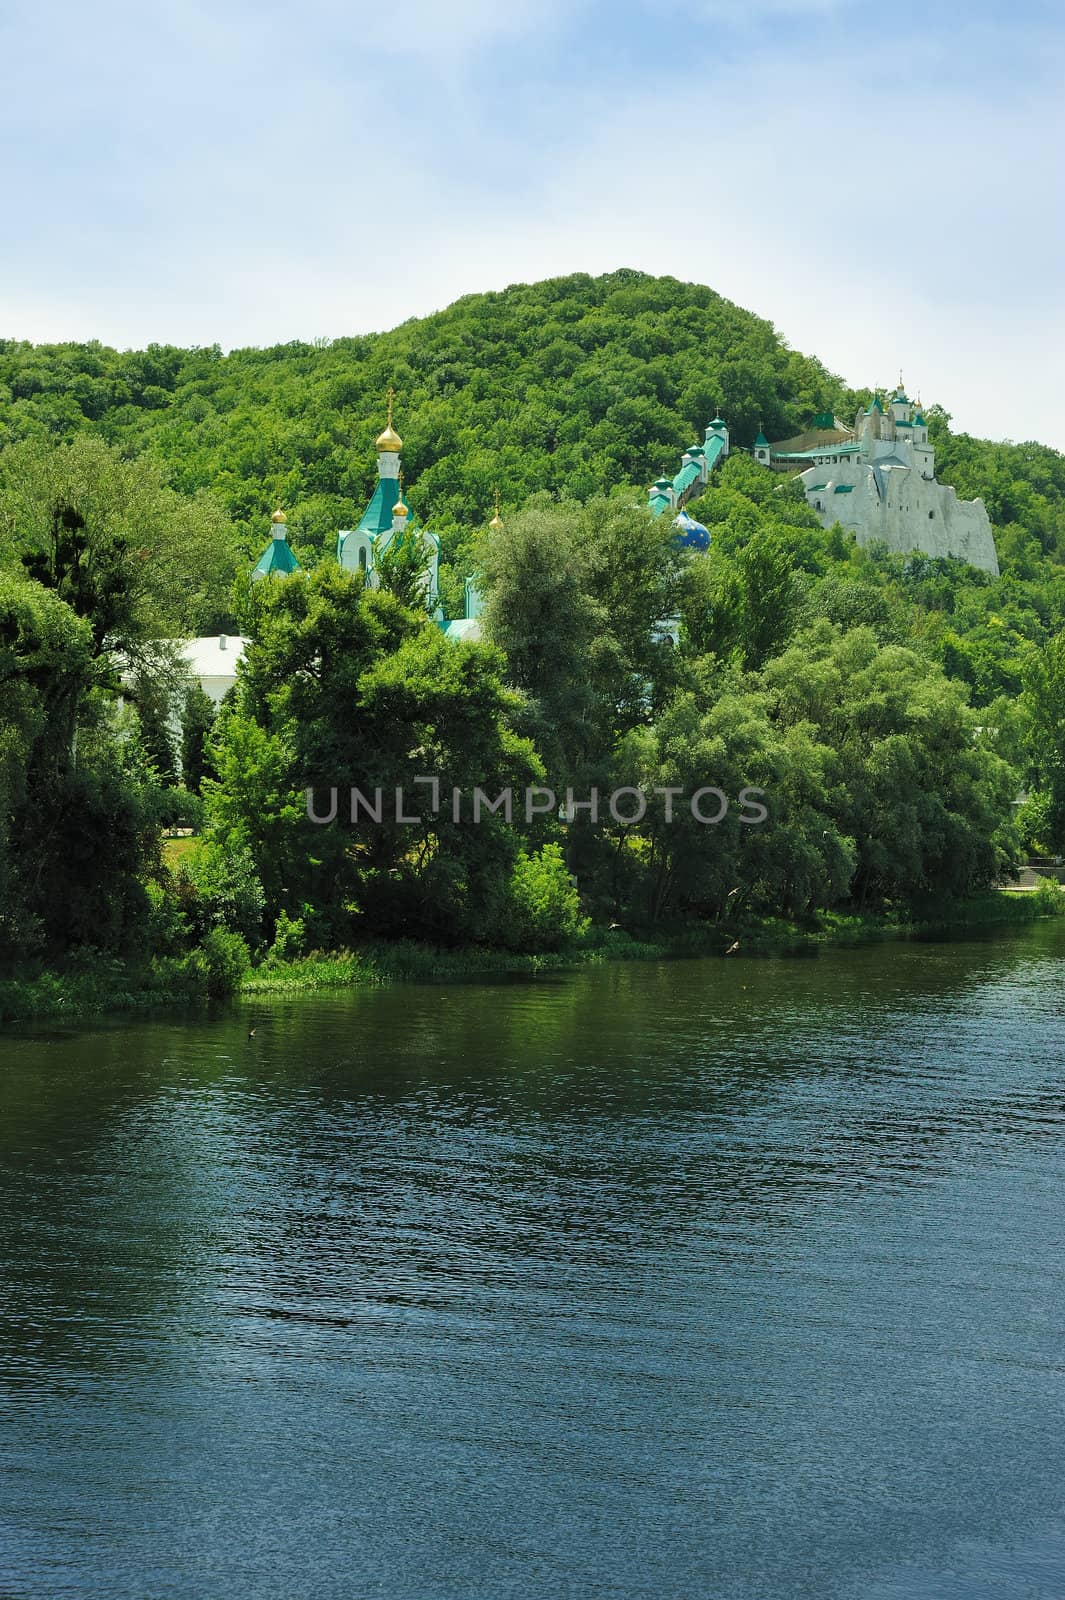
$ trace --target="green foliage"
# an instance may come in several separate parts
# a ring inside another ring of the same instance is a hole
[[[211,700],[197,681],[187,688],[183,697],[181,711],[180,747],[182,780],[188,790],[197,795],[201,793],[204,778],[216,776],[210,754],[209,743],[215,720],[215,709]]]
[[[960,563],[859,548],[840,528],[824,531],[796,485],[735,450],[689,509],[712,533],[710,553],[689,557],[644,509],[642,485],[722,411],[737,444],[798,431],[816,411],[852,414],[859,397],[753,317],[701,287],[621,271],[481,294],[382,336],[233,353],[0,343],[0,650],[0,957],[93,948],[105,963],[139,947],[156,950],[188,992],[231,991],[251,950],[268,946],[270,970],[365,970],[360,958],[328,954],[369,936],[417,936],[437,948],[503,939],[536,953],[581,937],[585,912],[660,924],[678,916],[721,930],[740,916],[793,928],[823,916],[916,915],[980,891],[1009,869],[1019,846],[1065,849],[1065,458],[1038,445],[992,445],[950,432],[945,412],[929,414],[941,478],[989,505],[1004,571],[997,581]],[[397,540],[373,592],[325,558],[370,497],[383,393],[393,383],[420,517],[442,537],[441,591],[454,615],[466,576],[476,574],[486,601],[486,645],[453,646],[425,616],[421,543]],[[449,790],[636,785],[651,797],[639,824],[491,816],[465,827],[422,804],[415,824],[389,817],[397,786],[418,806],[427,773]],[[175,752],[169,710],[179,678],[167,639],[226,627],[234,607],[252,641],[238,690],[218,717],[199,689],[184,694]],[[307,574],[247,590],[246,561],[260,552],[279,485]],[[203,792],[208,836],[169,886],[158,860],[159,824],[195,814]],[[732,800],[719,824],[706,827],[654,791],[712,785]],[[307,815],[305,791],[340,792],[338,823],[320,828]],[[350,788],[386,798],[382,822],[346,816]],[[765,789],[768,820],[750,827],[736,799],[744,785]],[[502,530],[484,527],[497,483],[508,505]],[[681,649],[667,647],[659,624],[680,619]],[[137,714],[116,706],[119,670]],[[1015,821],[1013,800],[1023,784],[1033,795]]]
[[[470,796],[478,786],[491,798],[507,787],[519,790],[543,772],[530,745],[510,725],[517,703],[500,682],[501,657],[487,645],[454,645],[423,615],[407,609],[383,589],[366,590],[357,578],[325,564],[311,576],[297,575],[257,599],[239,697],[215,740],[218,782],[206,783],[212,837],[224,850],[247,849],[264,886],[268,917],[298,916],[311,904],[319,921],[315,936],[346,944],[356,931],[411,932],[448,942],[485,937],[496,925],[518,839],[502,815],[484,816],[477,826],[454,824],[447,799],[455,788]],[[321,827],[309,817],[306,791],[314,791],[319,812],[334,789],[341,798],[337,822]],[[362,807],[352,819],[349,797],[356,788],[374,809],[377,789],[383,795],[378,819]],[[396,820],[395,790],[420,809],[415,824]],[[437,778],[443,805],[434,813],[429,792],[416,781],[426,774]]]
[[[1051,845],[1054,838],[1055,809],[1051,795],[1045,791],[1036,791],[1027,795],[1023,803],[1017,808],[1016,825],[1024,849],[1031,855],[1040,856],[1051,853]]]
[[[120,739],[112,706],[99,692],[91,626],[55,594],[17,573],[0,574],[0,678],[4,695],[0,734],[0,957],[42,948],[53,950],[83,943],[117,949],[132,939],[146,905],[142,881],[157,860],[157,781],[134,729]]]
[[[424,536],[417,528],[409,527],[391,539],[386,547],[377,554],[374,565],[381,586],[403,606],[413,609],[423,609],[428,602],[427,587],[430,552]]]
[[[96,653],[121,654],[127,663],[153,659],[145,647],[149,641],[197,634],[223,614],[236,556],[229,522],[219,501],[204,493],[190,500],[168,487],[162,469],[145,456],[131,460],[96,436],[81,433],[59,447],[43,439],[29,439],[0,453],[0,549],[8,565],[19,563],[38,581],[68,603],[76,615],[90,620]]]
[[[487,521],[496,484],[515,507],[541,489],[585,500],[619,485],[642,484],[701,431],[717,409],[727,416],[738,441],[750,445],[762,420],[773,438],[793,433],[814,410],[850,406],[842,385],[815,360],[787,349],[768,324],[702,286],[624,269],[595,278],[582,274],[465,297],[441,312],[378,335],[222,353],[154,345],[141,352],[116,352],[98,344],[37,346],[0,341],[0,390],[12,396],[0,419],[0,442],[97,434],[129,453],[146,452],[172,469],[173,486],[186,495],[208,490],[218,497],[241,528],[246,555],[259,554],[274,496],[280,485],[295,543],[320,557],[328,551],[338,527],[354,525],[374,487],[373,441],[382,424],[385,391],[395,384],[406,467],[421,519],[446,539]]]
[[[1044,827],[1048,844],[1057,853],[1065,852],[1065,631],[1048,642],[1042,651],[1029,657],[1025,678],[1024,705],[1030,720],[1034,767],[1043,784],[1047,798]]]
[[[506,653],[509,680],[527,697],[522,727],[537,744],[556,785],[589,781],[607,761],[614,740],[647,720],[676,678],[674,654],[657,636],[656,625],[677,612],[687,560],[666,526],[620,498],[593,500],[583,506],[538,501],[506,522],[502,532],[482,536],[476,552],[485,598],[485,632]]]
[[[163,830],[188,829],[195,833],[201,832],[205,815],[205,805],[200,797],[180,786],[162,788],[158,796],[157,803],[157,820]]]
[[[203,975],[207,994],[212,998],[227,998],[237,992],[250,967],[250,953],[246,942],[240,934],[220,927],[215,927],[205,934],[193,957],[193,964]]]
[[[180,863],[177,875],[177,893],[183,910],[196,937],[203,939],[213,928],[223,928],[240,934],[253,949],[261,942],[266,898],[251,852],[245,847],[232,843],[225,847],[213,839],[204,841]]]
[[[581,912],[579,893],[567,870],[561,849],[557,843],[546,843],[537,853],[520,852],[512,870],[500,940],[508,948],[527,951],[558,950],[574,942],[588,931],[589,921]]]
[[[276,964],[291,961],[304,955],[306,946],[306,926],[303,918],[291,918],[283,910],[278,916],[275,926],[274,940],[269,950],[267,959],[269,963]]]

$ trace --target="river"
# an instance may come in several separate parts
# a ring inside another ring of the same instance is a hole
[[[210,1020],[139,1020],[94,1028],[8,1031],[0,1041],[0,1595],[106,1600],[376,1597],[390,1600],[1027,1600],[1065,1595],[1065,928],[1048,925],[965,943],[892,944],[801,959],[618,964],[525,982],[347,992],[257,1003]]]

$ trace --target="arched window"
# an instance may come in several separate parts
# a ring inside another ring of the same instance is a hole
[[[364,572],[367,570],[367,552],[365,546],[359,548],[359,569]]]

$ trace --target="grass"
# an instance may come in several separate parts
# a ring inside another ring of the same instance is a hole
[[[162,853],[164,865],[171,870],[175,869],[185,857],[189,856],[201,842],[200,838],[194,835],[184,837],[164,838],[162,842]]]
[[[743,955],[780,955],[867,944],[887,939],[955,935],[967,930],[1028,924],[1044,917],[1065,915],[1065,890],[1049,880],[1037,890],[1023,895],[996,890],[956,905],[932,921],[825,913],[802,924],[772,918],[732,925],[678,925],[639,936],[620,930],[593,929],[586,938],[567,950],[534,954],[475,948],[443,950],[409,941],[367,943],[357,950],[314,953],[284,961],[267,961],[249,971],[239,987],[242,996],[284,995],[351,986],[377,986],[399,982],[450,983],[505,977],[531,977],[540,973],[620,960],[671,959],[723,955],[735,944]],[[78,1019],[109,1013],[138,1012],[206,1004],[204,973],[192,957],[157,958],[139,964],[82,951],[53,969],[33,964],[0,978],[0,1022]]]
[[[1065,915],[1065,890],[1049,881],[1038,890],[1022,896],[995,890],[960,904],[933,920],[916,920],[880,915],[849,915],[827,912],[802,924],[775,918],[725,926],[678,925],[638,937],[625,932],[594,929],[582,942],[562,951],[532,954],[474,948],[443,950],[414,942],[374,943],[353,951],[315,954],[253,968],[241,986],[244,995],[282,994],[357,984],[378,986],[395,982],[451,983],[503,976],[525,976],[611,961],[721,956],[735,946],[745,955],[779,955],[825,947],[852,947],[892,939],[952,934],[980,927],[1027,924],[1044,917]]]
[[[94,953],[80,952],[53,968],[32,965],[0,978],[0,1023],[15,1021],[72,1020],[106,1014],[147,1011],[199,1003],[203,998],[202,982],[184,958],[161,958],[138,964]]]

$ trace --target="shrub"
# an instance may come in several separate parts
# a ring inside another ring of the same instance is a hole
[[[1018,810],[1016,819],[1024,847],[1032,854],[1039,855],[1046,854],[1048,850],[1048,841],[1052,836],[1052,803],[1050,793],[1035,791],[1030,793]]]
[[[290,918],[286,912],[282,911],[277,918],[273,943],[268,953],[267,961],[272,964],[281,964],[303,956],[306,950],[306,927],[303,918]]]
[[[203,974],[207,994],[214,998],[224,998],[236,993],[250,967],[250,954],[247,943],[240,934],[221,928],[213,928],[205,937],[198,951],[194,952],[195,963]]]
[[[148,906],[144,930],[144,947],[151,954],[177,955],[187,948],[189,935],[188,921],[175,894],[163,884],[150,879],[145,885]]]
[[[547,843],[536,854],[519,854],[512,871],[501,933],[501,941],[511,949],[530,951],[556,950],[580,938],[588,930],[589,920],[582,915],[578,891],[566,868],[561,849],[556,843]]]
[[[262,943],[262,923],[265,901],[263,887],[249,852],[243,849],[224,849],[214,841],[207,841],[180,863],[178,874],[179,897],[196,936],[202,943],[212,929],[224,929],[240,935],[254,949]]]

